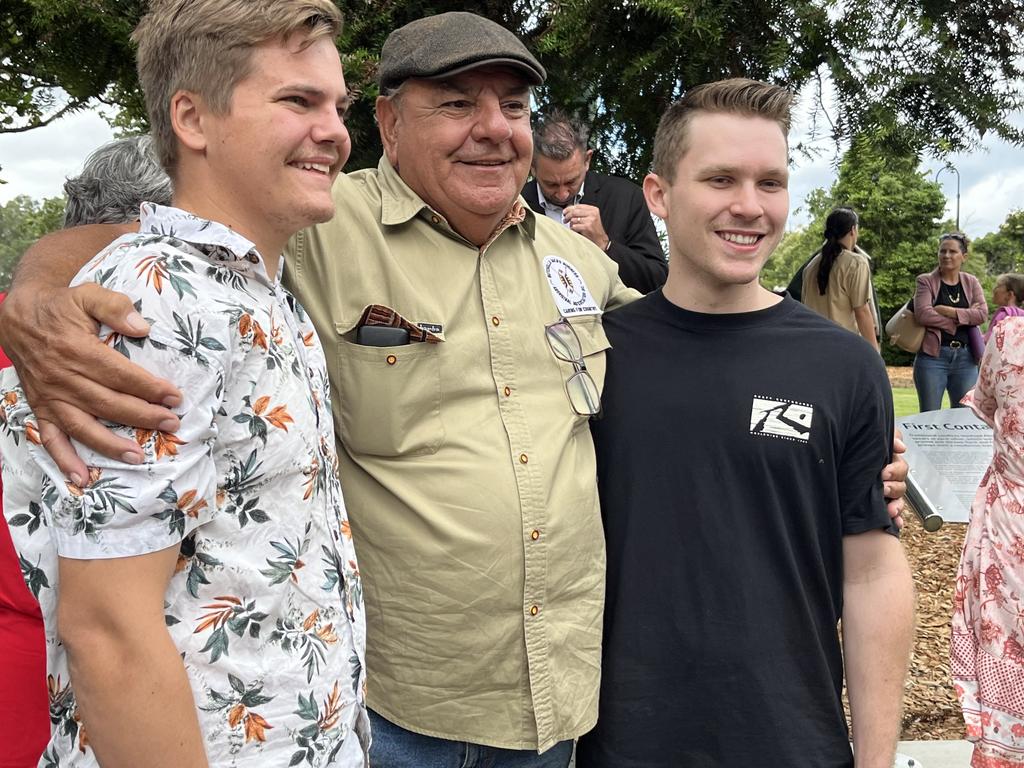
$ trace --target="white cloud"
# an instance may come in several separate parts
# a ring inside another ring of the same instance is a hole
[[[86,158],[93,150],[113,138],[113,130],[97,112],[86,111],[71,115],[45,127],[14,134],[0,134],[0,178],[8,183],[0,185],[0,204],[23,194],[38,199],[61,195],[64,178],[78,174]]]

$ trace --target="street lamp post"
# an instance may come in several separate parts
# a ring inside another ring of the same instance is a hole
[[[939,177],[942,172],[948,170],[953,172],[956,176],[956,228],[959,232],[960,226],[959,222],[960,214],[960,175],[958,170],[952,164],[948,163],[936,173],[935,180],[937,183]]]

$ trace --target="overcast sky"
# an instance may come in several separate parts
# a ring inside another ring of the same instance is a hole
[[[0,178],[8,183],[0,185],[0,204],[18,195],[27,195],[38,199],[61,194],[61,186],[66,176],[78,174],[86,156],[95,148],[113,137],[112,130],[98,113],[84,112],[63,119],[48,127],[17,134],[0,134]],[[974,239],[997,229],[1010,211],[1024,207],[1024,149],[989,139],[985,143],[984,149],[967,155],[952,156],[950,160],[960,173],[960,226]],[[831,147],[825,146],[821,156],[814,160],[797,157],[791,179],[791,198],[795,213],[790,218],[790,227],[806,223],[803,202],[809,192],[818,187],[828,188],[836,178],[832,165],[835,159]],[[952,220],[955,216],[956,175],[946,170],[939,178],[947,197],[947,216]],[[924,164],[931,178],[942,167],[942,163],[934,161]],[[802,129],[798,123],[793,135],[798,139]],[[1024,126],[1024,114],[1015,121]]]

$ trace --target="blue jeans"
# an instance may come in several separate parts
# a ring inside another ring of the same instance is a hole
[[[415,733],[402,728],[370,710],[372,742],[370,753],[370,768],[567,768],[573,748],[572,740],[561,741],[540,755],[533,750],[512,750],[447,740]]]
[[[951,407],[962,407],[958,403],[977,381],[978,368],[968,347],[953,348],[941,346],[938,357],[932,357],[922,351],[915,356],[913,371],[913,377],[921,412],[937,410],[941,408],[943,392],[948,390]]]

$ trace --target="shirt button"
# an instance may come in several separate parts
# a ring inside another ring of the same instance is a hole
[[[527,454],[523,453],[519,455],[519,460],[521,464],[527,464],[529,460]]]
[[[491,320],[492,324],[496,327],[500,325],[500,318],[496,316],[492,316]]]
[[[397,362],[397,357],[394,355],[388,355],[386,359],[387,364],[390,365],[395,365]]]
[[[537,616],[539,612],[539,606],[535,605],[532,605],[529,610],[530,615],[533,616]]]
[[[512,391],[510,387],[506,386],[503,391],[505,396],[507,397],[511,395],[511,391]]]
[[[540,531],[535,529],[531,532],[530,536],[533,541],[537,541],[540,537]]]

